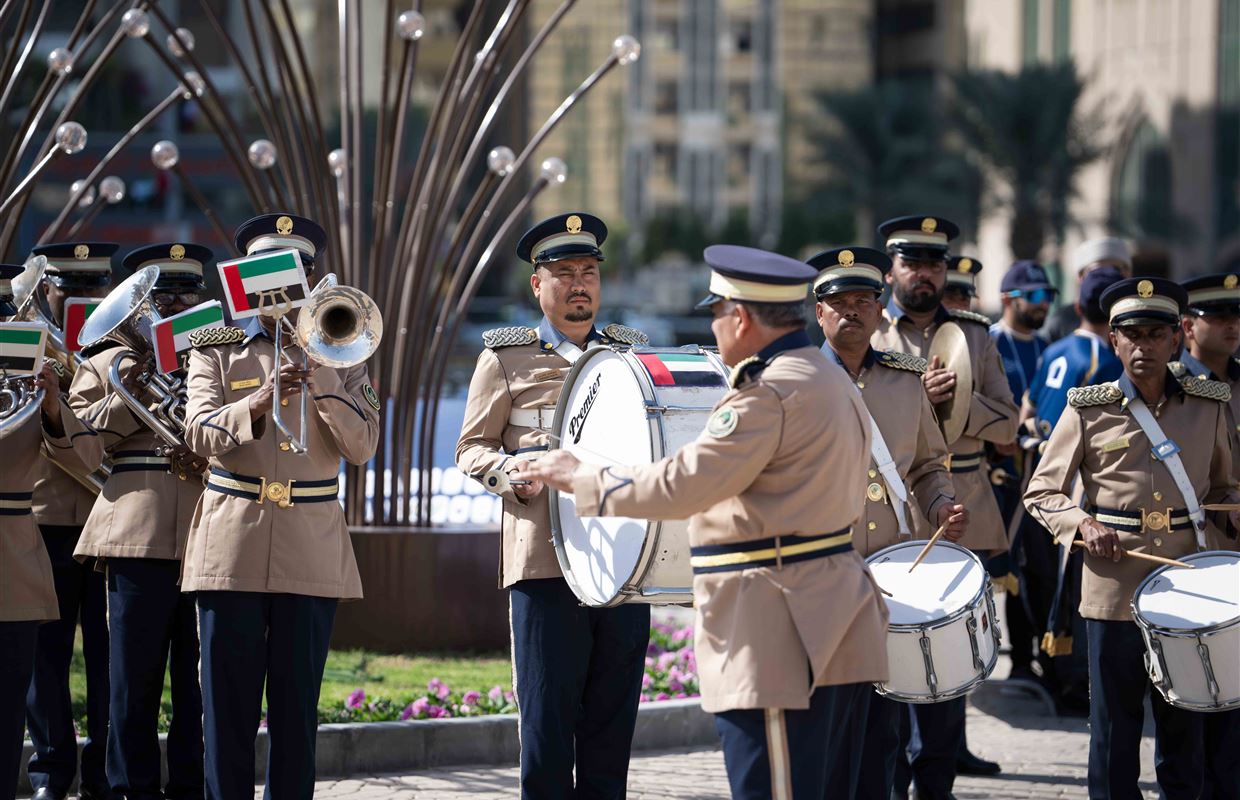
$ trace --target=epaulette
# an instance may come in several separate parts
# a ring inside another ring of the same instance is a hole
[[[603,328],[601,332],[603,335],[613,340],[624,344],[641,345],[645,345],[649,343],[649,339],[647,335],[636,329],[620,324],[612,323]]]
[[[1172,361],[1167,364],[1169,370],[1173,376],[1179,379],[1189,374],[1189,371],[1186,365],[1179,361]]]
[[[102,339],[82,348],[79,352],[82,358],[90,358],[99,353],[123,346],[118,342],[111,339]]]
[[[969,311],[953,309],[949,309],[949,315],[955,319],[969,321],[986,326],[988,330],[993,323],[991,319],[981,314]]]
[[[1078,408],[1103,405],[1120,401],[1124,396],[1122,391],[1117,386],[1109,384],[1100,384],[1090,386],[1070,388],[1067,395],[1069,405]]]
[[[1230,386],[1223,382],[1187,376],[1178,377],[1179,383],[1184,392],[1189,395],[1225,403],[1230,401],[1231,397]]]
[[[49,359],[48,362],[51,366],[53,372],[57,377],[62,379],[66,377],[67,371],[65,367],[61,362],[54,359]]]
[[[489,349],[493,349],[531,344],[537,341],[538,334],[536,329],[523,326],[512,326],[494,329],[484,332],[482,337],[484,346]]]
[[[747,380],[757,377],[768,366],[767,362],[754,355],[742,360],[732,368],[729,378],[729,387],[736,390]]]
[[[925,359],[906,353],[890,351],[878,351],[877,355],[878,363],[890,368],[905,370],[919,374],[923,374],[927,371],[929,362]]]
[[[239,343],[245,339],[245,332],[242,328],[231,326],[212,328],[196,331],[190,334],[189,341],[192,347],[197,348]]]

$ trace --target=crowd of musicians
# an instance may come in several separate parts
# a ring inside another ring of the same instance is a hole
[[[1202,505],[1240,502],[1240,461],[1240,288],[1236,275],[1207,275],[1183,283],[1136,275],[1122,240],[1094,239],[1074,251],[1077,303],[1051,315],[1057,292],[1040,264],[1018,261],[1002,276],[1000,321],[972,312],[980,261],[950,252],[959,229],[938,216],[898,217],[878,227],[882,247],[836,247],[804,261],[741,246],[708,247],[709,293],[701,302],[731,381],[698,439],[656,464],[626,467],[583,462],[557,446],[551,419],[569,368],[589,347],[645,345],[639,330],[600,323],[603,220],[581,211],[551,217],[528,230],[516,247],[543,318],[535,325],[485,333],[456,450],[458,465],[504,498],[499,586],[509,594],[514,688],[519,709],[522,798],[623,798],[649,632],[649,605],[584,606],[568,587],[551,542],[549,489],[571,492],[582,515],[689,520],[696,650],[703,709],[714,715],[734,798],[951,798],[956,774],[1000,771],[968,751],[964,697],[933,703],[901,704],[873,690],[888,678],[886,602],[863,559],[892,544],[940,535],[976,553],[1005,594],[1014,678],[1037,683],[1090,721],[1089,797],[1137,799],[1144,703],[1153,709],[1158,784],[1168,798],[1240,798],[1240,711],[1205,714],[1171,706],[1151,687],[1130,600],[1152,565],[1135,554],[1176,558],[1203,548],[1236,550],[1240,511],[1202,511]],[[337,602],[363,596],[337,492],[341,460],[364,465],[377,445],[380,403],[363,366],[335,368],[277,356],[279,320],[260,315],[196,338],[185,360],[184,441],[169,448],[120,397],[107,378],[122,343],[108,338],[84,348],[71,368],[50,359],[39,377],[40,411],[6,437],[0,489],[0,798],[15,794],[25,732],[35,748],[26,769],[38,800],[64,799],[77,778],[81,798],[252,798],[256,732],[266,708],[268,797],[312,797],[318,696]],[[34,248],[48,260],[38,299],[62,328],[67,298],[106,296],[117,244],[66,241]],[[188,242],[142,246],[120,259],[126,270],[159,267],[152,300],[164,317],[202,302],[211,250]],[[274,213],[249,220],[235,234],[238,251],[251,255],[292,248],[313,275],[328,237],[312,219]],[[86,727],[80,760],[68,676],[79,622],[86,673]],[[272,412],[308,395],[304,449],[281,434]],[[0,265],[0,320],[17,315],[11,283],[23,267]],[[164,780],[158,729],[165,668],[172,684]],[[956,328],[953,353],[934,346],[946,327]],[[145,364],[125,363],[129,381]]]

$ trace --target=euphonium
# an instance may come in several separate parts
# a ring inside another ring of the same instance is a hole
[[[44,398],[44,390],[36,388],[34,377],[29,376],[6,376],[0,373],[0,439],[23,426],[38,410]],[[47,260],[40,257],[12,282],[12,290],[17,313],[12,317],[12,321],[25,321],[23,316],[32,300],[34,287],[38,285]],[[18,282],[32,271],[33,279]]]

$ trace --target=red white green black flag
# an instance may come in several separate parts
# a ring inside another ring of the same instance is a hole
[[[264,304],[291,303],[292,308],[308,304],[309,289],[298,251],[290,249],[228,261],[220,261],[217,265],[231,317],[237,319],[259,315]]]

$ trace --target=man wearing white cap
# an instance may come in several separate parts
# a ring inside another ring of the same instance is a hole
[[[1120,269],[1126,279],[1132,275],[1132,252],[1127,242],[1120,238],[1108,236],[1087,240],[1074,250],[1069,264],[1076,271],[1078,283],[1092,270],[1105,266],[1113,266]],[[1050,317],[1043,332],[1046,339],[1053,342],[1072,334],[1080,325],[1080,317],[1075,305],[1064,305],[1055,311]]]

